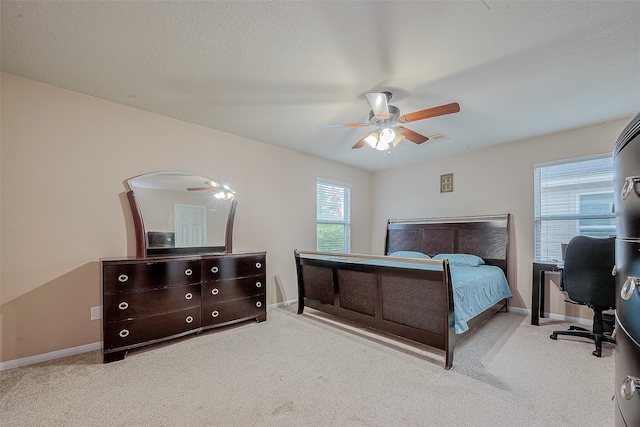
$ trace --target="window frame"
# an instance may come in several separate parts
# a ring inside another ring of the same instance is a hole
[[[320,250],[319,226],[324,225],[342,225],[343,229],[343,244],[342,253],[351,253],[351,191],[352,185],[349,183],[318,177],[316,180],[316,250],[322,252],[331,252],[340,253],[339,251],[330,249]],[[342,218],[329,218],[320,216],[320,201],[319,199],[321,186],[326,187],[332,187],[338,189],[343,192],[342,208],[343,206]]]
[[[609,209],[605,212],[582,214],[582,208],[581,197],[598,194],[610,194],[613,202],[614,189],[613,184],[613,168],[601,174],[595,166],[592,173],[588,168],[580,169],[583,164],[590,162],[608,160],[613,166],[613,158],[612,153],[603,153],[597,155],[577,157],[554,161],[534,164],[534,260],[545,262],[562,260],[562,254],[561,243],[568,243],[569,238],[579,235],[598,237],[607,237],[603,234],[615,235],[615,220],[613,212]],[[570,165],[576,164],[577,172],[563,177],[559,175],[554,178],[552,174],[547,174],[547,168]],[[581,220],[608,220],[610,225],[603,225],[601,231],[587,231],[581,230]],[[554,195],[559,199],[563,197],[569,197],[565,207],[561,208],[554,206],[552,200]],[[565,227],[564,231],[556,229],[554,234],[554,227]],[[545,178],[540,177],[544,172]]]

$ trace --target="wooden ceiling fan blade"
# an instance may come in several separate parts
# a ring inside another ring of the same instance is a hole
[[[420,134],[410,129],[401,126],[397,126],[395,130],[402,135],[408,140],[417,144],[421,144],[425,142],[429,139],[428,137]]]
[[[214,188],[210,186],[206,186],[208,187],[190,187],[186,189],[189,191],[212,191]]]
[[[322,129],[338,128],[343,127],[360,127],[371,126],[371,123],[367,122],[365,123],[353,123],[331,124],[323,124],[317,125],[317,128]]]
[[[415,121],[459,112],[460,111],[460,107],[458,103],[452,103],[418,111],[401,116],[398,118],[398,122],[402,123],[406,123]]]
[[[363,147],[365,144],[364,137],[358,141],[355,145],[351,147],[353,149],[357,149]]]
[[[357,149],[363,147],[366,143],[365,139],[371,136],[371,135],[375,135],[377,139],[377,134],[374,132],[370,132],[365,135],[353,146],[352,145],[352,149]]]
[[[389,118],[388,98],[388,94],[384,92],[380,93],[367,93],[366,96],[371,106],[374,116],[384,120]]]

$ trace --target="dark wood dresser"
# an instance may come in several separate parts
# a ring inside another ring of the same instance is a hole
[[[640,426],[640,112],[623,131],[616,143],[614,150],[614,185],[615,193],[616,239],[616,334],[615,389],[616,404],[615,427],[628,426]]]
[[[253,254],[240,256],[232,255],[221,257],[207,257],[202,260],[202,326],[206,328],[224,325],[242,319],[255,318],[259,321],[266,320],[265,265],[265,254]]]
[[[213,328],[253,319],[259,322],[266,320],[266,252],[233,253],[141,258],[102,259],[103,323],[103,359],[105,363],[123,359],[129,350]]]

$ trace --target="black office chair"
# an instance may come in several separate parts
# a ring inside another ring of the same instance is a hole
[[[610,323],[610,318],[606,324],[602,317],[611,317],[607,315],[603,315],[603,311],[615,308],[615,278],[613,269],[615,264],[615,238],[595,238],[584,236],[574,236],[567,246],[562,274],[563,287],[567,293],[571,303],[586,305],[594,311],[593,324],[592,330],[574,326],[564,331],[554,331],[549,338],[556,340],[558,335],[563,335],[589,338],[595,342],[596,349],[592,354],[597,357],[601,357],[602,341],[615,343],[615,339],[611,335],[613,328]]]

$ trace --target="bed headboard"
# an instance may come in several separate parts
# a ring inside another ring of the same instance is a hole
[[[424,253],[431,256],[441,253],[464,253],[476,255],[484,259],[486,264],[499,266],[507,274],[510,228],[510,214],[502,215],[463,217],[420,219],[388,220],[385,247],[385,255],[397,251],[415,251]]]

